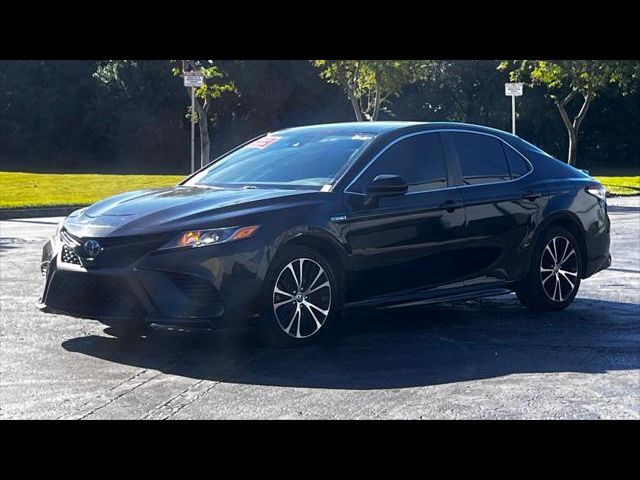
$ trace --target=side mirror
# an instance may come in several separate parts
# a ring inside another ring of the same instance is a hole
[[[380,197],[404,195],[408,190],[408,183],[402,176],[385,174],[376,176],[367,188],[367,198],[364,203],[365,207],[375,206],[377,203]]]

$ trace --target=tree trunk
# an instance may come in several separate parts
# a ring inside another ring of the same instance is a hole
[[[354,90],[352,86],[352,81],[355,81],[355,78],[352,79],[348,77],[348,73],[346,69],[339,66],[337,73],[339,80],[339,82],[343,87],[346,93],[351,104],[357,121],[359,122],[363,121],[362,111],[361,111],[358,100],[355,95]],[[357,77],[357,73],[356,71],[355,77]]]
[[[377,79],[376,78],[375,94],[374,101],[375,101],[373,114],[371,118],[371,121],[377,121],[379,114],[380,108],[382,101],[380,89],[380,85]]]
[[[205,105],[201,105],[199,100],[196,97],[195,101],[196,111],[198,115],[198,123],[200,139],[200,165],[204,166],[208,164],[210,159],[210,138],[208,128],[208,118],[209,102],[205,101]]]
[[[208,164],[210,160],[210,138],[208,130],[208,119],[205,113],[205,115],[199,117],[198,125],[199,123],[200,141],[200,156],[201,166],[204,166]]]
[[[581,124],[585,117],[593,98],[593,96],[589,94],[582,94],[583,98],[583,104],[577,116],[571,121],[565,107],[573,99],[577,92],[574,90],[562,100],[556,100],[555,102],[561,116],[569,137],[569,143],[567,161],[568,164],[575,167],[577,164],[578,135]]]
[[[575,167],[577,158],[576,157],[578,141],[576,132],[572,128],[569,132],[569,141],[568,152],[567,163],[570,165]]]
[[[359,104],[355,95],[351,89],[347,89],[347,93],[356,117],[356,121],[361,122],[363,121],[363,116]]]

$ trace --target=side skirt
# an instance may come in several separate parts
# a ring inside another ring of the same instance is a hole
[[[379,298],[349,303],[345,304],[345,309],[349,309],[365,307],[374,307],[386,309],[400,308],[404,307],[440,303],[442,302],[464,300],[499,295],[503,295],[512,293],[513,289],[509,283],[504,285],[481,288],[472,288],[462,291],[458,289],[447,292],[438,292],[437,296],[432,293],[427,292],[419,294],[404,295],[392,297]]]

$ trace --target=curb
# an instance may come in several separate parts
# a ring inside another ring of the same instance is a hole
[[[62,216],[67,216],[72,212],[87,205],[71,205],[67,206],[47,207],[28,208],[0,209],[0,220],[43,217]]]

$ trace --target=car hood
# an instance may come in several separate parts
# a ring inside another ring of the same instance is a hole
[[[98,202],[91,206],[72,213],[64,222],[65,228],[74,235],[83,237],[90,236],[114,236],[171,231],[186,228],[202,228],[210,226],[228,226],[224,222],[240,215],[255,213],[265,209],[283,208],[292,203],[304,202],[303,198],[317,191],[264,188],[212,188],[178,186],[172,188],[152,189],[129,192],[117,195]]]

